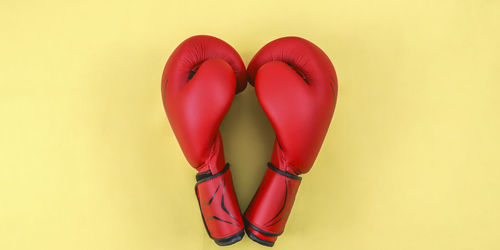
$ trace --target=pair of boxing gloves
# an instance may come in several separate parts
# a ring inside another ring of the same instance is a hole
[[[300,175],[310,170],[316,158],[326,134],[333,115],[337,94],[337,80],[334,68],[327,55],[313,43],[299,37],[286,37],[275,40],[266,45],[253,57],[247,69],[238,53],[228,44],[217,38],[209,36],[194,36],[181,43],[170,56],[165,66],[162,78],[162,94],[164,106],[172,128],[183,152],[191,166],[197,170],[195,191],[205,227],[210,237],[219,245],[230,245],[242,239],[245,230],[251,239],[263,245],[273,246],[278,236],[282,234],[293,204],[301,179]],[[219,127],[236,94],[245,89],[247,80],[255,87],[257,97],[275,132],[276,136],[272,157],[260,186],[242,217],[234,190],[229,164],[225,162],[221,137]]]

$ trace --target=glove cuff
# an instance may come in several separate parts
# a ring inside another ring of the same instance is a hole
[[[223,246],[230,245],[239,241],[243,238],[243,230],[244,224],[241,215],[234,189],[231,173],[229,169],[229,164],[226,164],[223,170],[213,175],[204,173],[196,175],[197,183],[195,186],[195,191],[198,201],[203,221],[208,234],[214,240],[216,244]]]
[[[282,234],[294,202],[295,196],[297,192],[302,178],[296,175],[280,170],[270,163],[268,163],[268,168],[258,190],[254,196],[250,204],[245,213],[246,230],[249,237],[253,240],[265,246],[273,246],[278,236]]]

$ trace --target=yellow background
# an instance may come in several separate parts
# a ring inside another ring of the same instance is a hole
[[[271,40],[286,35],[302,36],[317,44],[330,56],[338,72],[340,93],[333,122],[314,168],[304,178],[285,232],[277,241],[275,249],[395,249],[500,249],[500,62],[500,2],[484,0],[422,1],[383,0],[379,1],[160,1],[3,1],[0,7],[0,250],[45,249],[55,250],[78,249],[218,249],[205,233],[194,193],[194,170],[189,167],[174,137],[163,110],[160,93],[160,78],[165,61],[174,48],[184,39],[194,34],[211,34],[235,46],[247,64],[258,49]],[[236,98],[221,128],[227,159],[231,162],[235,185],[242,210],[246,208],[260,181],[271,153],[274,134],[255,97],[254,89],[250,87]],[[226,249],[265,249],[246,237],[241,242]]]

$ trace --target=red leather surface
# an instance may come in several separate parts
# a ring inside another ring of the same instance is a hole
[[[219,39],[208,36],[196,36],[188,39],[179,45],[169,58],[165,67],[162,79],[162,93],[164,106],[172,128],[184,154],[190,164],[200,172],[210,170],[214,175],[224,167],[225,162],[218,128],[224,116],[231,105],[235,92],[243,90],[246,85],[246,72],[241,58],[231,46]],[[191,70],[197,71],[191,79],[187,79]]]
[[[256,89],[256,94],[261,105],[272,125],[276,134],[276,138],[271,163],[280,170],[295,175],[303,174],[310,170],[318,154],[332,118],[336,102],[337,92],[337,79],[334,67],[326,54],[318,47],[305,39],[294,37],[285,37],[273,41],[264,46],[253,58],[248,67],[249,79]],[[277,223],[271,227],[265,225],[270,217],[283,202],[283,189],[290,185],[285,182],[279,182],[274,178],[269,178],[269,170],[264,178],[245,215],[247,221],[265,231],[277,232],[281,233],[285,227],[286,221]],[[267,237],[261,233],[262,240],[275,241],[277,237]],[[284,213],[289,213],[293,203],[293,198],[285,209]],[[293,190],[295,193],[298,188],[298,183]],[[258,238],[260,234],[255,234]]]
[[[206,36],[195,36],[186,40],[177,47],[167,61],[162,78],[162,94],[164,106],[171,126],[183,152],[190,165],[205,175],[216,175],[224,169],[225,162],[221,137],[218,128],[230,106],[236,93],[244,89],[246,85],[246,71],[243,63],[237,52],[229,45],[223,41],[214,37]],[[200,203],[200,207],[208,232],[212,238],[219,238],[233,235],[243,230],[243,223],[234,190],[230,172],[226,171],[222,176],[197,184],[196,193]],[[207,197],[213,197],[218,200],[209,206],[205,205]],[[234,221],[225,220],[229,214]],[[222,244],[228,244],[227,240]]]
[[[255,86],[258,99],[267,116],[271,122],[277,137],[271,162],[280,169],[296,174],[301,174],[309,171],[318,153],[329,126],[335,106],[337,93],[337,77],[333,66],[327,55],[319,48],[305,39],[294,37],[285,37],[271,42],[262,48],[254,57],[247,68],[251,81]]]

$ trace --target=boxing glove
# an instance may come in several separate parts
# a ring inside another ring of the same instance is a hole
[[[162,79],[162,94],[164,106],[168,119],[183,152],[190,165],[197,170],[195,190],[205,227],[210,237],[219,245],[230,245],[242,239],[244,225],[234,189],[229,165],[225,161],[222,142],[219,127],[236,94],[245,88],[247,79],[245,66],[237,52],[228,44],[217,38],[209,36],[194,36],[181,43],[170,56],[164,68]]]
[[[298,37],[285,37],[273,41],[264,46],[252,59],[247,69],[251,85],[254,85],[259,102],[271,123],[276,135],[272,157],[261,183],[245,213],[245,218],[247,235],[253,240],[263,245],[273,246],[278,236],[282,234],[294,202],[295,196],[301,181],[299,175],[309,172],[317,156],[331,121],[336,103],[337,91],[337,77],[333,66],[327,55],[313,43]]]

